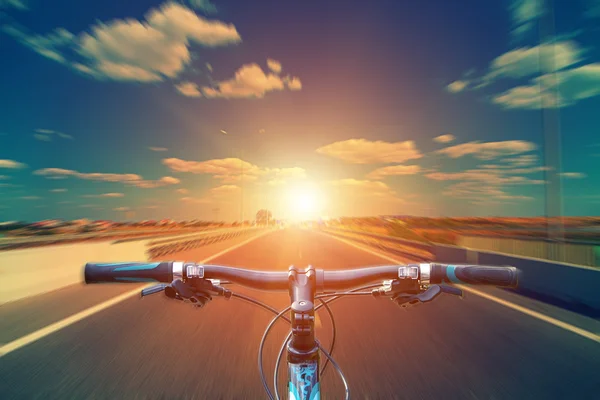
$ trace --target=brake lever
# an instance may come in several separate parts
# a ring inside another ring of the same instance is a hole
[[[460,289],[454,287],[441,285],[431,285],[423,292],[416,294],[399,293],[391,298],[401,307],[405,308],[423,303],[431,302],[442,293],[445,293],[460,296],[462,297],[463,291]]]
[[[141,293],[141,297],[143,297],[158,293],[164,291],[167,286],[166,284],[157,284],[159,285],[154,285],[150,287],[142,289]]]
[[[233,292],[218,285],[220,283],[218,280],[200,279],[194,279],[184,282],[179,279],[175,279],[170,285],[166,285],[165,290],[165,295],[170,298],[183,301],[183,302],[190,303],[198,308],[202,308],[209,302],[212,300],[212,295],[222,296],[229,300]]]
[[[462,298],[463,296],[463,290],[452,286],[440,285],[442,292],[458,296]]]

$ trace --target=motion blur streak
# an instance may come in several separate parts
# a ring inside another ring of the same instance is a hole
[[[403,311],[390,300],[360,296],[344,299],[331,305],[338,330],[334,355],[349,381],[352,398],[377,400],[456,399],[585,399],[600,391],[597,373],[600,367],[600,347],[597,343],[478,296],[466,296],[463,300],[443,294],[435,302]],[[3,399],[247,399],[266,399],[259,377],[256,360],[260,337],[273,315],[242,301],[215,299],[201,311],[156,294],[142,300],[130,298],[4,356],[0,363],[0,391]],[[312,231],[289,228],[275,231],[213,259],[211,263],[286,271],[290,264],[334,270],[389,263],[386,259]],[[230,285],[230,290],[259,299],[278,309],[290,305],[288,292],[267,293]],[[0,332],[11,330],[9,324],[25,324],[10,315],[29,315],[42,304],[22,303],[2,307],[6,318],[0,317]],[[275,357],[289,327],[279,322],[265,346],[265,369],[272,372]],[[330,369],[322,379],[322,398],[339,399],[343,389],[339,377]],[[562,320],[596,331],[599,322],[565,311]],[[321,328],[317,328],[317,338],[327,347],[331,339],[331,323],[324,313]],[[200,248],[170,255],[168,259],[199,260],[207,257]],[[80,298],[104,286],[108,289],[122,286],[107,284],[76,288]],[[526,298],[513,301],[529,308],[537,307],[535,301]],[[49,302],[58,295],[48,294],[38,300],[42,303]],[[283,393],[285,372],[282,365],[280,385]],[[57,311],[67,305],[56,304]],[[398,257],[404,264],[411,260]]]
[[[479,296],[530,316],[541,320],[596,342],[600,343],[600,336],[559,320],[510,302],[465,285],[457,285],[463,290]],[[323,233],[328,236],[352,246],[380,257],[395,263],[401,264],[399,260],[377,251],[360,245],[347,240]]]
[[[134,296],[139,295],[143,287],[152,286],[152,284],[141,286],[140,287],[115,297],[102,303],[75,314],[11,342],[0,347],[0,357],[40,339],[61,329],[114,305],[124,300]],[[248,239],[243,242],[230,247],[203,260],[199,263],[205,263],[214,259],[224,254],[248,243],[269,232],[265,231]]]

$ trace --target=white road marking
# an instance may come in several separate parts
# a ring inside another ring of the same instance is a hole
[[[600,343],[600,335],[588,331],[546,315],[519,305],[510,302],[487,293],[482,292],[473,288],[462,285],[458,285],[461,289],[499,304],[543,321],[596,342]],[[374,255],[392,262],[396,264],[403,264],[403,262],[378,251],[362,246],[348,240],[322,232],[319,232],[327,236]]]
[[[129,298],[140,294],[142,288],[138,288],[127,292],[77,313],[24,336],[1,346],[0,349],[0,358],[27,345],[77,322],[83,319],[101,311],[119,303]],[[205,259],[198,262],[202,264],[206,263],[218,257],[234,250],[270,232],[267,230],[242,242],[232,246]],[[152,286],[152,284],[143,286],[145,287]]]

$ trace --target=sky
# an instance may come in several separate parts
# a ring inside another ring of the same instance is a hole
[[[270,209],[277,218],[299,218],[386,215],[461,216],[544,216],[547,182],[560,182],[562,211],[567,216],[600,215],[600,0],[383,1],[247,1],[219,0],[82,2],[78,1],[0,0],[0,220],[77,219],[177,219],[232,220],[251,219],[260,208]],[[551,129],[559,130],[560,164],[546,165],[544,154]]]

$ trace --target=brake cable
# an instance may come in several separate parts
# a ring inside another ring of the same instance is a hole
[[[339,293],[341,292],[315,296],[315,299],[319,299],[323,303],[314,308],[316,313],[320,308],[325,307],[329,314],[332,322],[333,333],[329,353],[324,350],[317,340],[317,344],[319,348],[327,358],[323,367],[320,373],[322,376],[329,361],[331,361],[343,382],[346,389],[346,399],[349,399],[349,389],[344,375],[339,366],[332,357],[335,343],[337,328],[336,330],[335,319],[333,313],[329,306],[330,303],[348,294],[358,294],[356,292],[381,286],[381,284],[374,284],[353,289],[349,292]],[[286,346],[291,337],[292,332],[289,332],[280,349],[277,359],[274,371],[274,384],[276,400],[280,400],[277,389],[277,385],[279,372],[279,366]],[[329,300],[324,300],[321,298],[334,296]],[[366,292],[360,294],[367,294]]]
[[[277,385],[279,378],[279,368],[283,354],[287,345],[291,338],[292,332],[290,331],[287,336],[284,340],[281,347],[277,357],[276,362],[274,369],[274,373],[273,382],[275,390],[275,396],[276,400],[281,400],[277,389]],[[332,323],[332,340],[329,351],[329,356],[327,356],[326,360],[323,367],[320,372],[320,375],[323,375],[326,368],[330,360],[331,355],[333,354],[335,343],[337,329],[336,331],[335,319],[333,314],[330,308],[323,299],[319,299],[328,312],[330,319]],[[340,374],[342,370],[338,370],[338,374]],[[321,346],[318,345],[321,350],[323,351]],[[343,373],[342,375],[342,380],[344,380]]]
[[[258,362],[259,372],[263,386],[270,400],[275,400],[266,380],[262,360],[262,356],[265,342],[268,335],[273,326],[278,319],[283,319],[290,324],[292,322],[284,314],[291,309],[291,305],[279,312],[274,308],[260,301],[244,295],[232,292],[232,296],[258,306],[277,315],[271,321],[265,330],[259,346]],[[327,301],[320,300],[323,303],[315,308],[315,313],[322,307],[327,307],[329,313],[332,321],[332,326],[334,330],[330,351],[332,354],[335,343],[335,324],[333,314],[329,308],[328,304],[346,295],[361,295],[372,294],[368,292],[355,293],[360,290],[364,290],[381,286],[381,284],[373,284],[354,289],[349,292],[342,292],[325,294],[316,296],[315,298],[334,297]],[[340,376],[346,389],[346,399],[349,395],[349,391],[346,379],[339,366],[332,357],[332,355],[323,348],[317,340],[317,344],[319,348],[327,358],[323,368],[321,374],[324,372],[328,362],[330,361]],[[275,373],[278,374],[278,367],[283,351],[278,356]],[[284,350],[285,346],[291,335],[291,331],[281,348]],[[275,394],[279,400],[276,386],[275,388]]]

